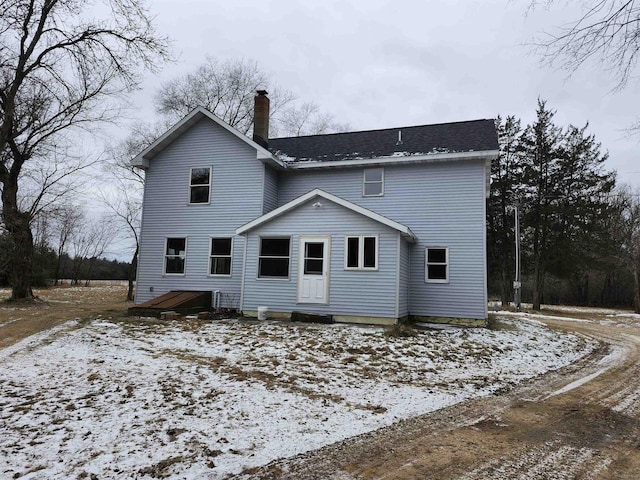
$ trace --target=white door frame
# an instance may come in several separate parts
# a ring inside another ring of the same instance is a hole
[[[308,304],[329,304],[329,289],[331,248],[331,237],[328,235],[307,235],[299,237],[299,250],[298,273],[298,283],[297,302]],[[322,276],[324,279],[324,293],[322,301],[311,301],[302,298],[304,270],[305,248],[306,243],[324,243],[323,254],[323,269]]]

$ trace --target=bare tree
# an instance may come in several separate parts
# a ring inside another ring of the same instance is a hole
[[[83,215],[82,211],[77,205],[67,204],[59,207],[53,212],[53,216],[55,225],[54,229],[56,237],[56,252],[57,256],[54,274],[54,286],[59,284],[61,268],[64,255],[67,251],[69,241],[75,233],[80,227],[83,220]]]
[[[292,106],[285,108],[276,125],[275,133],[281,135],[292,136],[315,135],[348,131],[350,127],[347,123],[341,123],[337,122],[332,114],[321,111],[318,105],[312,102],[305,102],[300,107]]]
[[[114,182],[112,190],[108,192],[101,192],[103,201],[110,211],[110,216],[114,224],[119,226],[118,232],[131,241],[134,251],[129,267],[128,278],[127,300],[131,302],[134,298],[134,282],[136,278],[136,274],[139,249],[139,235],[142,204],[141,189],[136,176],[127,174],[128,170],[121,168],[115,168],[113,178]]]
[[[292,93],[279,87],[272,82],[267,74],[260,70],[256,62],[251,60],[229,60],[221,62],[212,57],[207,57],[205,62],[194,71],[163,84],[155,96],[156,112],[175,121],[184,116],[198,106],[204,107],[243,133],[248,134],[252,127],[255,90],[262,89],[269,89],[271,102],[271,114],[276,117],[282,108],[291,103],[294,97]]]
[[[640,47],[640,5],[635,0],[591,0],[583,2],[572,2],[581,4],[581,15],[567,26],[558,28],[557,32],[547,34],[536,42],[540,52],[549,63],[558,65],[572,72],[576,70],[586,62],[593,59],[601,62],[614,76],[616,80],[615,90],[623,88],[632,76],[637,64]],[[533,1],[529,6],[534,9],[540,2],[548,6],[559,2],[552,0],[546,0],[545,2]]]
[[[94,261],[104,256],[116,235],[111,219],[107,217],[103,217],[98,219],[89,221],[85,221],[76,229],[71,238],[71,244],[73,256],[72,273],[72,283],[78,285],[82,276],[88,285],[91,279],[94,265]]]
[[[80,0],[14,0],[1,3],[0,8],[0,179],[2,191],[2,214],[5,227],[12,239],[13,250],[10,254],[11,267],[12,299],[32,298],[31,282],[33,239],[30,227],[34,212],[21,208],[19,191],[28,166],[40,159],[45,164],[63,154],[72,142],[70,132],[89,129],[96,121],[107,121],[114,118],[122,95],[139,85],[139,68],[155,69],[157,62],[168,59],[167,40],[156,35],[145,6],[138,0],[105,0],[109,18],[90,19],[88,11],[91,5]],[[45,178],[50,178],[45,168]]]
[[[616,261],[620,268],[625,269],[631,273],[634,284],[633,292],[634,308],[636,313],[640,313],[640,192],[631,190],[628,186],[621,186],[611,197],[610,202],[612,209],[616,214],[607,219],[607,226],[612,235],[611,249],[616,257]]]

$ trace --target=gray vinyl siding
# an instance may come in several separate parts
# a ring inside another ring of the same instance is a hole
[[[410,245],[405,241],[401,239],[400,244],[399,264],[398,303],[398,318],[406,317],[409,313],[409,305],[410,259]]]
[[[235,228],[263,214],[263,164],[257,160],[255,150],[207,118],[197,123],[150,161],[150,166],[146,173],[140,255],[136,293],[136,303],[141,303],[171,290],[221,290],[223,306],[239,308],[244,244],[244,237],[235,236]],[[228,277],[213,277],[208,275],[209,261],[209,244],[211,237],[233,237],[232,275]],[[212,167],[212,184],[209,204],[189,205],[189,171],[190,167]],[[166,237],[187,237],[185,276],[163,275]]]
[[[272,168],[264,164],[264,200],[263,213],[267,213],[278,207],[278,172]]]
[[[279,178],[279,206],[315,188],[319,188],[379,213],[410,227],[419,240],[411,248],[411,270],[409,294],[409,310],[412,315],[476,318],[486,318],[485,231],[485,205],[484,162],[477,160],[394,166],[385,166],[384,197],[362,197],[362,168],[353,168],[282,172]],[[424,272],[425,246],[449,246],[450,266],[450,282],[445,284],[426,283]]]
[[[256,311],[258,306],[266,306],[272,311],[290,312],[295,310],[313,313],[384,317],[395,317],[397,286],[396,264],[397,260],[397,231],[327,200],[321,199],[322,206],[316,209],[311,205],[317,200],[312,200],[285,214],[247,233],[247,250],[243,305],[243,310]],[[329,305],[297,304],[299,242],[302,235],[330,235]],[[288,279],[258,279],[258,259],[261,237],[284,236],[291,237],[290,275]],[[353,271],[344,269],[345,257],[345,235],[378,235],[379,248],[378,271]]]

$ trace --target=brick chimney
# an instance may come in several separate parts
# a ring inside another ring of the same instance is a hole
[[[269,93],[265,90],[257,90],[257,94],[254,98],[254,119],[253,140],[260,145],[267,148],[269,135],[269,111],[270,101],[267,95]]]

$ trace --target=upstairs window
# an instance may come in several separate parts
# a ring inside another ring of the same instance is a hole
[[[166,238],[165,261],[164,274],[184,275],[185,271],[186,249],[186,238]]]
[[[345,269],[350,270],[377,270],[378,266],[378,236],[346,236]]]
[[[231,276],[232,251],[232,238],[212,238],[210,248],[210,265],[209,269],[210,275],[214,275]]]
[[[261,238],[259,261],[258,277],[263,278],[289,278],[290,249],[290,238]]]
[[[370,168],[363,171],[363,196],[384,196],[384,168]]]
[[[209,203],[210,199],[211,175],[211,167],[206,167],[202,168],[190,168],[190,198],[189,203],[194,204],[200,204]]]
[[[449,258],[448,247],[427,247],[425,254],[425,281],[433,283],[448,283],[449,279]]]

